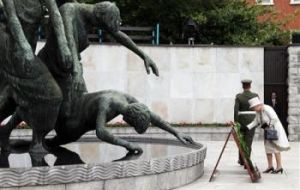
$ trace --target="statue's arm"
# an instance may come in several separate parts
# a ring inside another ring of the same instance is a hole
[[[101,140],[109,143],[112,144],[124,147],[125,148],[130,152],[135,153],[141,153],[142,151],[142,149],[140,147],[129,142],[120,138],[116,137],[109,132],[105,129],[106,123],[106,114],[102,109],[98,114],[96,124],[96,133],[97,137]]]
[[[66,39],[67,37],[68,45],[69,46],[71,52],[74,65],[73,66],[73,70],[75,73],[79,72],[79,68],[76,68],[80,66],[79,56],[78,58],[79,52],[78,47],[76,43],[76,40],[74,36],[74,31],[75,29],[73,25],[73,20],[76,14],[75,7],[73,4],[67,4],[60,8],[64,26],[65,24]]]
[[[56,36],[60,54],[61,58],[61,60],[65,69],[70,69],[72,66],[72,61],[73,63],[72,56],[72,55],[68,45],[68,43],[65,32],[64,24],[60,13],[55,0],[45,0],[46,7],[48,8],[53,29]]]
[[[185,144],[190,143],[194,143],[193,139],[189,136],[179,133],[173,128],[172,127],[169,123],[165,121],[157,115],[154,113],[152,111],[150,116],[151,118],[151,123],[155,126],[172,134],[179,140],[183,143]]]
[[[148,74],[150,73],[150,69],[148,68],[151,68],[153,73],[158,76],[159,76],[159,72],[156,65],[153,60],[140,49],[126,34],[120,31],[116,32],[110,32],[110,33],[115,40],[129,49],[139,56],[141,58],[144,60],[146,70]]]
[[[5,11],[8,23],[8,26],[11,34],[16,43],[17,43],[24,53],[25,60],[29,61],[29,62],[34,59],[34,54],[32,50],[32,48],[27,40],[26,36],[25,35],[21,24],[17,16],[15,5],[13,0],[3,0],[4,10]]]

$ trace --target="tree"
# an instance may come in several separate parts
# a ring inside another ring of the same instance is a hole
[[[249,5],[246,1],[242,0],[228,0],[226,3],[219,7],[214,8],[207,11],[205,15],[208,21],[201,25],[200,36],[202,43],[229,44],[244,45],[276,45],[285,44],[289,42],[289,32],[282,31],[282,27],[284,23],[280,22],[276,22],[274,18],[276,17],[277,13],[271,8],[263,6]]]
[[[182,41],[182,31],[184,21],[191,17],[199,25],[199,31],[197,43],[206,44],[220,44],[243,45],[255,45],[272,44],[276,45],[289,43],[289,33],[282,30],[283,23],[274,21],[277,13],[270,8],[264,6],[250,5],[244,0],[114,0],[120,9],[124,25],[139,26],[152,26],[156,23],[160,23],[161,29],[161,41],[164,43],[174,42],[172,43],[187,43]],[[89,3],[93,3],[100,2],[100,0],[80,0]]]

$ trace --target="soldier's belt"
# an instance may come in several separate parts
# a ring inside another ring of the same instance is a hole
[[[238,112],[238,115],[254,115],[257,113],[254,111],[242,111]]]

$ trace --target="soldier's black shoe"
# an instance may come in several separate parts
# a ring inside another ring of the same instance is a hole
[[[245,165],[244,164],[241,160],[238,160],[238,164],[241,166]]]

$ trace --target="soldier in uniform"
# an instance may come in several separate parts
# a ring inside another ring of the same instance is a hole
[[[254,135],[255,131],[255,129],[248,130],[247,125],[252,122],[255,117],[255,113],[250,110],[248,100],[258,96],[259,95],[250,91],[252,81],[247,79],[240,82],[242,82],[243,92],[236,95],[234,110],[234,121],[240,123],[241,127],[241,132],[245,138],[246,143],[249,148],[251,154],[251,148]],[[244,165],[243,160],[240,154],[239,153],[239,158],[238,162],[240,165]]]

